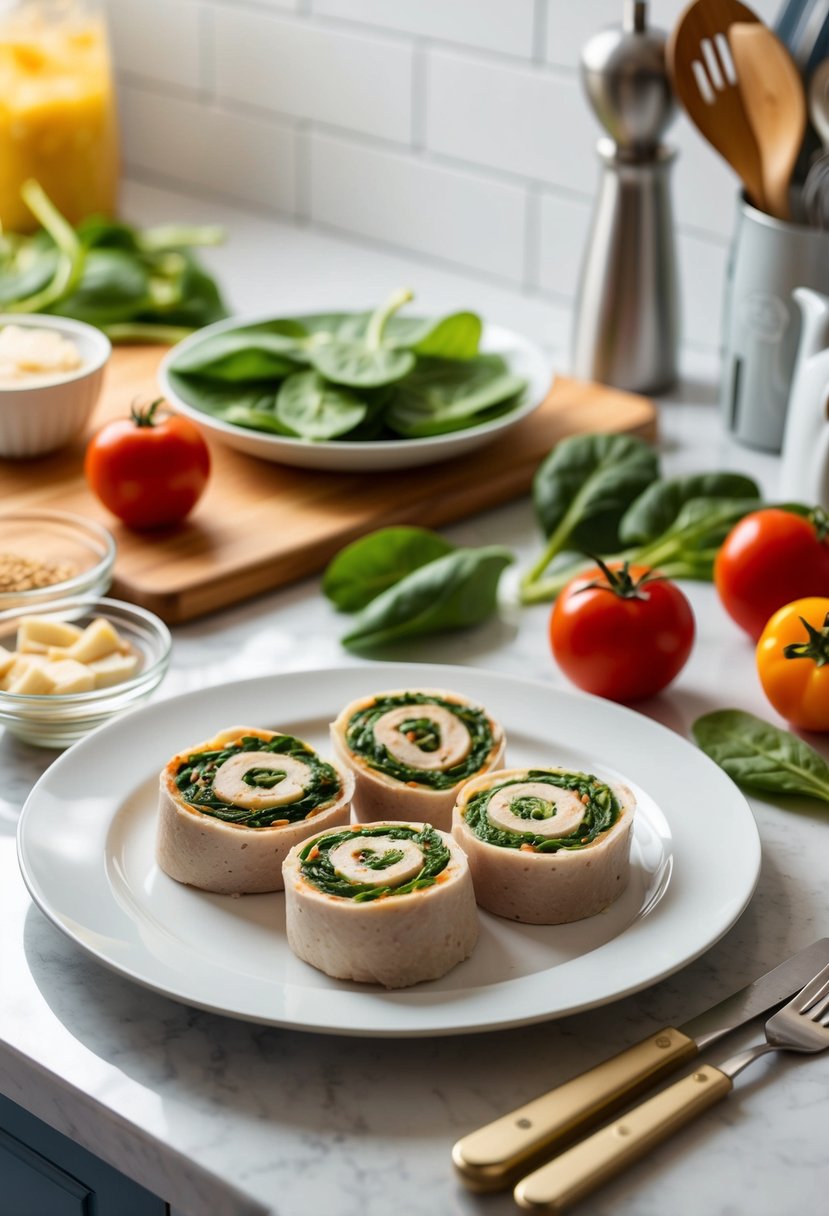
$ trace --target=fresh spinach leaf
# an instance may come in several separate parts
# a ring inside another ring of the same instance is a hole
[[[152,302],[150,273],[140,260],[118,248],[94,248],[86,254],[80,280],[73,291],[64,295],[51,307],[53,311],[96,326],[122,322],[149,308]]]
[[[321,375],[335,383],[355,388],[372,388],[392,383],[401,379],[411,371],[415,363],[415,356],[408,350],[395,348],[384,341],[384,332],[388,322],[397,310],[412,298],[412,292],[401,290],[394,293],[386,303],[372,314],[364,334],[352,337],[337,336],[310,348],[309,357],[314,367]]]
[[[498,581],[502,572],[513,560],[512,554],[502,547],[490,546],[476,549],[458,549],[413,571],[371,601],[356,617],[351,628],[342,640],[346,647],[356,650],[370,649],[416,636],[476,625],[491,616],[496,609]]]
[[[308,334],[301,324],[287,320],[279,320],[259,325],[242,327],[207,337],[181,353],[173,360],[172,367],[177,373],[184,375],[198,375],[213,379],[235,382],[273,378],[281,379],[299,369],[299,365],[307,361],[302,345]]]
[[[170,380],[178,396],[195,408],[226,421],[234,421],[227,412],[237,407],[250,411],[268,413],[275,419],[276,387],[272,382],[253,382],[237,385],[194,377],[181,377],[171,368]],[[242,424],[250,426],[250,422]]]
[[[675,519],[662,535],[640,548],[625,552],[625,556],[636,562],[658,568],[673,577],[711,578],[716,553],[733,526],[747,514],[758,507],[758,499],[694,498],[682,505]]]
[[[482,321],[477,314],[465,311],[451,314],[437,320],[427,318],[395,316],[390,319],[385,332],[388,345],[413,350],[416,354],[453,359],[467,359],[477,355],[482,331]]]
[[[282,423],[272,411],[264,408],[260,408],[240,402],[234,402],[215,415],[223,421],[246,428],[289,437],[297,437],[296,433]]]
[[[276,417],[282,424],[303,438],[319,441],[341,436],[352,430],[366,418],[367,405],[347,389],[329,383],[315,371],[295,372],[282,382],[276,400]]]
[[[29,180],[20,193],[43,229],[32,237],[6,236],[0,242],[1,303],[6,311],[25,313],[48,312],[96,324],[117,341],[177,341],[188,331],[220,319],[226,312],[216,281],[200,266],[188,245],[217,243],[222,234],[214,227],[189,228],[180,226],[142,231],[122,222],[94,217],[73,228],[57,210],[36,182]]]
[[[623,515],[619,528],[620,539],[626,544],[644,544],[661,536],[675,521],[684,504],[694,499],[751,499],[760,497],[759,487],[752,478],[733,472],[712,472],[656,481],[644,490]]]
[[[422,528],[401,526],[382,529],[363,537],[347,546],[337,554],[327,567],[323,577],[322,588],[325,595],[340,611],[353,612],[363,608],[381,593],[415,570],[453,551],[456,547],[438,534]]]
[[[703,715],[693,724],[692,731],[697,744],[739,785],[766,792],[803,795],[829,802],[829,766],[815,750],[796,736],[746,712],[733,709],[726,709]]]
[[[510,373],[504,360],[496,355],[484,355],[464,360],[435,358],[419,358],[414,372],[396,386],[386,417],[389,426],[405,438],[425,437],[457,430],[480,423],[482,415],[496,407],[505,406],[514,408],[520,395],[526,387],[526,381]]]
[[[538,469],[533,482],[533,496],[536,513],[547,540],[544,552],[522,581],[522,601],[533,602],[549,598],[542,577],[553,559],[562,552],[578,550],[604,554],[616,552],[620,548],[619,525],[624,512],[658,475],[658,456],[647,443],[633,436],[608,434],[587,434],[570,437],[557,444]]]

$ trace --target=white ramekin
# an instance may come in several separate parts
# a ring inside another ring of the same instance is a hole
[[[100,394],[104,370],[111,353],[111,343],[101,331],[88,324],[56,316],[37,314],[0,314],[0,327],[13,324],[23,327],[55,329],[77,345],[83,361],[80,368],[51,383],[26,387],[0,388],[0,456],[14,458],[36,457],[55,450],[65,445],[84,428]]]

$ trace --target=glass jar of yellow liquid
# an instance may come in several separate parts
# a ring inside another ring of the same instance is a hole
[[[38,181],[54,204],[74,224],[92,213],[115,214],[117,198],[118,164],[117,121],[107,32],[103,12],[96,0],[0,0],[0,223],[5,231],[31,232],[38,224],[20,197],[21,184],[31,177]]]

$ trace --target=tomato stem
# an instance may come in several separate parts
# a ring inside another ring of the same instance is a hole
[[[131,418],[137,427],[141,427],[152,428],[156,423],[155,415],[159,406],[163,404],[163,398],[157,398],[147,407],[142,408],[135,401],[131,408]]]
[[[630,572],[629,563],[626,559],[621,568],[616,570],[611,569],[600,557],[595,557],[591,555],[591,559],[599,566],[604,578],[591,581],[577,591],[576,595],[589,589],[601,589],[608,590],[621,599],[633,599],[644,600],[648,598],[641,590],[645,584],[663,577],[651,570],[646,570],[636,579]]]
[[[783,652],[786,659],[794,659],[805,658],[814,661],[815,665],[819,668],[829,663],[829,613],[826,613],[822,629],[817,629],[801,615],[800,619],[807,632],[807,641],[787,644],[784,648]]]

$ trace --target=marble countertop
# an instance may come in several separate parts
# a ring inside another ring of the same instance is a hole
[[[16,866],[14,834],[20,807],[53,754],[29,748],[0,733],[0,1080],[0,1091],[169,1201],[177,1216],[300,1216],[316,1210],[339,1216],[423,1216],[433,1212],[497,1216],[515,1211],[510,1196],[480,1199],[464,1191],[453,1177],[448,1150],[458,1137],[668,1023],[683,1022],[829,930],[826,812],[816,806],[751,799],[764,849],[759,886],[745,914],[722,940],[682,972],[628,999],[553,1023],[474,1036],[411,1042],[321,1037],[251,1025],[181,1006],[105,970],[62,936],[30,902]],[[735,1095],[589,1201],[592,1216],[738,1216],[821,1210],[829,1184],[823,1113],[829,1092],[829,1058],[768,1057],[738,1080]],[[220,219],[231,227],[232,245],[214,257],[237,307],[292,309],[360,293],[371,299],[407,275],[429,306],[455,306],[471,299],[492,319],[544,340],[544,305],[327,236],[136,186],[127,194],[132,213],[147,219]],[[173,662],[159,697],[263,672],[291,670],[358,662],[338,646],[340,623],[311,580],[175,630]],[[687,587],[697,617],[699,638],[690,662],[672,687],[641,710],[684,735],[698,714],[727,703],[773,718],[756,680],[751,646],[719,608],[711,585]],[[732,445],[722,434],[716,412],[713,362],[688,358],[684,387],[660,406],[662,464],[669,473],[728,467],[755,474],[769,493],[775,492],[776,460]],[[518,612],[474,631],[411,647],[402,657],[468,664],[567,686],[547,651],[545,607]],[[525,565],[536,544],[531,508],[524,500],[447,530],[457,542],[509,544]],[[751,1026],[704,1055],[713,1062],[758,1039],[760,1027]]]

